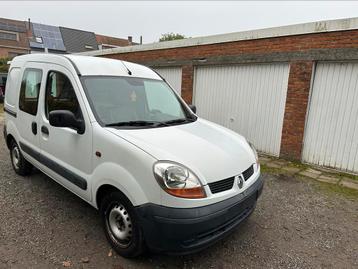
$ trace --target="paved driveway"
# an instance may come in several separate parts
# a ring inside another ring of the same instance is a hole
[[[148,254],[135,260],[126,260],[111,252],[104,236],[96,210],[36,170],[31,177],[22,178],[16,175],[11,168],[8,151],[1,137],[0,142],[0,268],[63,268],[63,262],[68,261],[71,268],[229,268],[358,268],[358,199],[346,197],[338,193],[321,190],[319,183],[284,175],[264,174],[265,186],[263,194],[253,215],[229,237],[212,247],[197,254],[184,257]],[[1,131],[3,126],[0,122]]]

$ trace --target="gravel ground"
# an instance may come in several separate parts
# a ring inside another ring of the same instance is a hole
[[[318,183],[286,175],[264,174],[265,187],[255,212],[232,235],[213,246],[195,255],[183,256],[172,256],[148,254],[135,260],[128,260],[112,253],[103,233],[97,211],[37,170],[28,178],[19,177],[13,171],[10,163],[9,154],[2,138],[0,141],[0,268],[63,268],[63,262],[71,268],[111,268],[115,269],[130,268],[299,268],[358,268],[358,198],[347,197],[339,193],[323,191]],[[0,122],[1,131],[3,126]]]

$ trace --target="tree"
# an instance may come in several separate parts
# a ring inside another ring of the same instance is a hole
[[[0,58],[0,72],[8,72],[9,65],[7,63],[9,60],[9,58]]]
[[[169,41],[174,40],[184,39],[187,38],[183,35],[176,33],[170,32],[172,33],[168,33],[162,34],[162,35],[159,40],[159,42]]]

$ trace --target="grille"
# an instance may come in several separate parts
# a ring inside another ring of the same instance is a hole
[[[232,177],[222,180],[211,183],[208,184],[210,188],[210,189],[213,194],[228,190],[230,190],[233,186],[234,181],[235,177]]]
[[[252,164],[249,168],[242,173],[243,177],[245,181],[247,180],[253,175],[254,171],[253,165]]]

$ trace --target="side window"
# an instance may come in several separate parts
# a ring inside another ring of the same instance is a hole
[[[19,103],[19,108],[23,111],[30,114],[35,115],[37,114],[37,110],[39,93],[41,85],[42,73],[42,71],[38,69],[26,69],[24,73],[21,85]]]
[[[17,87],[19,85],[18,81],[22,78],[20,78],[21,73],[21,69],[17,67],[14,67],[13,69],[12,67],[8,75],[6,86],[4,93],[6,93],[5,102],[10,106],[14,107],[15,105],[18,94]],[[1,85],[1,81],[0,83]]]
[[[47,78],[46,90],[46,94],[45,109],[47,119],[50,112],[56,110],[68,110],[74,113],[77,118],[81,117],[80,107],[73,87],[68,77],[62,73],[54,71],[50,71]]]

